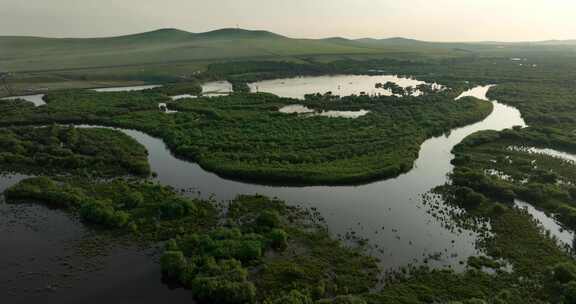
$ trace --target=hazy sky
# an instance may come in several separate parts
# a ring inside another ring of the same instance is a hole
[[[524,40],[576,39],[576,0],[205,0],[0,0],[0,35],[31,35],[64,37],[110,36],[170,27],[196,32],[206,31],[218,28],[239,26],[243,28],[268,30],[292,37],[311,38],[342,36],[351,38],[370,37],[384,38],[397,36],[436,41],[468,41],[491,40],[519,41]]]

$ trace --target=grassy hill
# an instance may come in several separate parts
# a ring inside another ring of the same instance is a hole
[[[236,59],[262,57],[344,54],[350,55],[361,54],[382,54],[406,51],[410,48],[426,45],[427,43],[401,39],[368,41],[360,40],[336,39],[293,39],[269,32],[238,29],[222,29],[204,33],[191,33],[174,29],[162,29],[156,31],[110,38],[95,38],[67,39],[32,37],[0,37],[0,68],[5,71],[15,72],[56,70],[160,63],[186,61]]]

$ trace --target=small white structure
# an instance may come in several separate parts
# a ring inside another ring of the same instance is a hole
[[[158,106],[159,111],[163,112],[167,112],[168,108],[167,109],[167,104],[165,103],[159,103]]]

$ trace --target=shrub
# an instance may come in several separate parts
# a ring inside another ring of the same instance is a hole
[[[468,187],[464,186],[458,188],[455,193],[457,198],[460,202],[461,206],[467,208],[476,208],[482,204],[487,199],[481,194]]]
[[[266,229],[271,229],[276,228],[280,226],[280,216],[277,211],[272,211],[266,210],[261,213],[256,220],[256,223],[259,228]]]
[[[139,192],[132,191],[128,191],[123,195],[122,196],[120,203],[123,207],[127,209],[131,209],[135,208],[139,206],[144,202],[144,198],[142,194]]]
[[[211,255],[217,258],[233,258],[238,259],[242,261],[248,261],[253,260],[259,258],[262,254],[262,244],[260,241],[252,240],[221,240],[217,241],[214,241],[212,248],[209,249]]]
[[[557,211],[559,219],[564,223],[570,227],[576,227],[576,208],[567,205],[563,205],[559,207]]]
[[[567,283],[576,279],[576,266],[572,263],[567,262],[563,263],[560,263],[555,266],[553,270],[554,274],[554,279],[559,282],[562,283]]]
[[[565,287],[563,293],[564,302],[562,303],[569,304],[576,304],[576,282],[574,281],[570,281]]]
[[[505,213],[507,209],[508,208],[504,205],[499,203],[495,203],[492,208],[492,214],[495,215],[501,215]]]
[[[95,224],[98,224],[113,228],[120,228],[125,226],[129,221],[130,217],[127,213],[120,211],[115,211],[115,209],[108,204],[103,202],[97,201],[91,201],[86,203],[81,207],[80,212],[82,219]]]
[[[336,298],[332,299],[324,299],[317,302],[317,304],[366,304],[366,301],[359,297],[351,295],[346,295],[344,296],[337,296]]]
[[[8,200],[38,200],[55,207],[61,207],[63,208],[78,205],[84,200],[84,196],[77,189],[69,187],[62,187],[53,180],[47,177],[37,177],[24,180],[18,184],[7,189],[4,194]]]
[[[487,302],[481,299],[473,298],[471,299],[466,300],[462,303],[465,304],[487,304]]]
[[[233,304],[254,303],[256,298],[256,289],[254,285],[246,280],[248,274],[246,270],[242,268],[241,263],[233,259],[223,260],[216,264],[213,258],[209,258],[205,260],[200,273],[196,278],[192,280],[192,290],[194,294],[199,300],[214,303]]]
[[[186,259],[181,251],[165,251],[161,258],[161,267],[163,274],[170,278],[179,278],[187,268],[187,263]]]
[[[271,244],[274,249],[282,251],[286,249],[288,245],[287,241],[288,239],[288,235],[284,230],[280,229],[273,229],[270,234],[270,236]]]
[[[176,199],[165,203],[161,205],[159,210],[161,218],[170,220],[182,218],[182,217],[196,213],[197,209],[193,202],[183,199]]]
[[[304,294],[303,294],[297,290],[292,290],[289,294],[277,299],[272,302],[272,304],[312,304],[313,302],[310,298],[310,297]]]

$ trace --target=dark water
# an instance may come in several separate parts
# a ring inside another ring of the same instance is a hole
[[[253,194],[258,193],[286,200],[289,204],[315,207],[326,219],[328,226],[334,235],[343,235],[354,230],[357,236],[368,239],[375,248],[371,253],[381,259],[383,268],[388,270],[414,263],[421,263],[429,254],[437,257],[429,264],[433,266],[459,268],[460,262],[477,253],[474,244],[477,236],[470,231],[455,230],[445,227],[445,223],[430,214],[430,207],[422,201],[420,196],[436,186],[444,184],[453,167],[450,163],[453,156],[450,152],[453,146],[469,135],[480,130],[500,130],[517,125],[525,126],[518,110],[493,101],[495,107],[493,113],[483,121],[453,131],[448,135],[430,139],[423,144],[413,170],[397,178],[359,186],[347,186],[281,187],[257,185],[224,179],[204,170],[197,165],[173,157],[162,141],[137,131],[121,130],[134,138],[148,149],[151,167],[158,175],[159,183],[183,189],[194,188],[202,198],[212,195],[221,200],[229,200],[240,194]],[[91,274],[86,276],[86,283],[77,283],[71,289],[54,292],[53,299],[75,299],[86,298],[104,300],[121,296],[130,297],[138,293],[142,302],[154,302],[153,299],[180,300],[189,297],[188,293],[180,291],[173,292],[159,282],[160,278],[158,267],[151,258],[140,259],[141,255],[137,249],[127,250],[124,255],[112,252],[99,275]],[[14,240],[9,244],[15,255],[25,260],[36,252],[49,259],[44,263],[38,263],[37,267],[51,267],[49,257],[67,254],[59,243],[81,238],[84,228],[74,221],[54,211],[38,212],[47,222],[47,227],[54,227],[37,234],[25,231],[29,225],[25,221],[11,220],[12,224],[21,227],[11,232],[1,232],[0,238],[4,239],[11,235]],[[0,271],[0,283],[14,277],[14,272],[23,271],[17,264],[11,272]],[[4,269],[20,259],[2,256],[0,260],[0,268]],[[42,284],[29,284],[12,281],[0,286],[30,286],[28,288],[41,288]],[[5,178],[0,180],[0,191],[9,183],[14,183],[15,179]],[[486,90],[478,89],[468,93],[473,94],[480,92],[476,97],[485,98]],[[40,249],[28,251],[28,246],[45,246],[53,249]],[[32,303],[34,293],[22,297]],[[50,239],[54,240],[53,246],[41,244]],[[10,216],[3,215],[0,227],[4,227],[4,219]]]
[[[182,303],[193,303],[190,293],[184,289],[172,290],[161,283],[160,267],[156,262],[157,252],[155,248],[142,249],[132,245],[119,245],[112,248],[99,245],[98,239],[93,239],[96,234],[72,216],[63,211],[50,209],[38,204],[7,204],[0,200],[0,241],[2,252],[0,256],[0,303],[13,304],[42,303],[101,303],[107,301],[111,303],[155,303],[167,300]],[[26,177],[21,175],[3,177],[1,185],[1,191]],[[96,256],[88,256],[82,252],[82,243],[91,242],[100,253]]]

